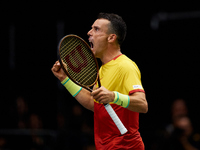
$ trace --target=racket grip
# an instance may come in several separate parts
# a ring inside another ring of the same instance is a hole
[[[121,134],[122,135],[126,133],[128,131],[123,124],[113,109],[110,105],[111,104],[107,104],[103,106],[105,107],[105,108],[112,119],[119,130]]]

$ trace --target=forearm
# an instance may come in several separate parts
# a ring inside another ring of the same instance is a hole
[[[129,96],[130,95],[125,95],[115,91],[114,93],[115,97],[113,102],[116,104],[128,109],[135,112],[146,113],[148,110],[148,105],[146,100],[145,93],[139,92],[133,93],[133,94]]]
[[[81,105],[87,109],[92,110],[90,111],[94,111],[94,101],[92,95],[91,97],[91,92],[90,92],[87,90],[83,88],[82,88],[80,92],[75,96],[75,98]]]
[[[60,63],[58,62],[60,61],[56,61],[51,70],[52,70],[53,74],[56,76],[69,92],[78,102],[86,108],[93,111],[94,109],[94,102],[93,97],[92,97],[90,92],[87,90],[83,88],[82,88],[71,81],[67,76],[61,67]]]
[[[74,98],[83,106],[88,109],[93,111],[94,109],[94,104],[93,97],[92,97],[90,92],[87,90],[83,88],[76,84],[67,77],[61,82],[64,87],[65,85],[65,87]]]
[[[126,108],[128,109],[135,112],[143,113],[147,113],[148,109],[148,104],[146,100],[145,93],[140,92],[136,92],[129,96],[130,98],[130,102],[128,107]]]

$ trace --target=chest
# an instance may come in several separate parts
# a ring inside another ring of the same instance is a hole
[[[118,68],[114,67],[109,67],[111,68],[101,68],[100,71],[100,79],[101,85],[105,87],[107,89],[111,91],[121,91],[122,87],[123,88],[122,84],[123,86],[124,75],[123,75],[119,72]]]

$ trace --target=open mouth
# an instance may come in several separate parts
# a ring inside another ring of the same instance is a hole
[[[92,42],[90,41],[89,41],[91,49],[93,49],[93,45],[94,46]]]

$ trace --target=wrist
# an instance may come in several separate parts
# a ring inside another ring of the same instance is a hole
[[[114,91],[115,97],[113,103],[114,103],[125,108],[127,108],[129,106],[130,100],[129,96],[127,95],[122,94],[118,92]]]
[[[67,78],[69,78],[65,75],[58,78],[59,79],[61,83]]]
[[[64,79],[62,77],[61,80],[60,79],[62,85],[64,85],[64,87],[68,80],[70,80],[69,77],[65,77]],[[61,80],[62,80],[62,81]]]
[[[65,87],[74,98],[81,90],[83,88],[81,87],[73,82],[73,81],[70,80],[69,77],[66,77],[61,83],[64,87],[65,85]]]
[[[112,101],[114,104],[115,98],[115,92],[112,91],[112,95],[111,99],[114,101]]]

